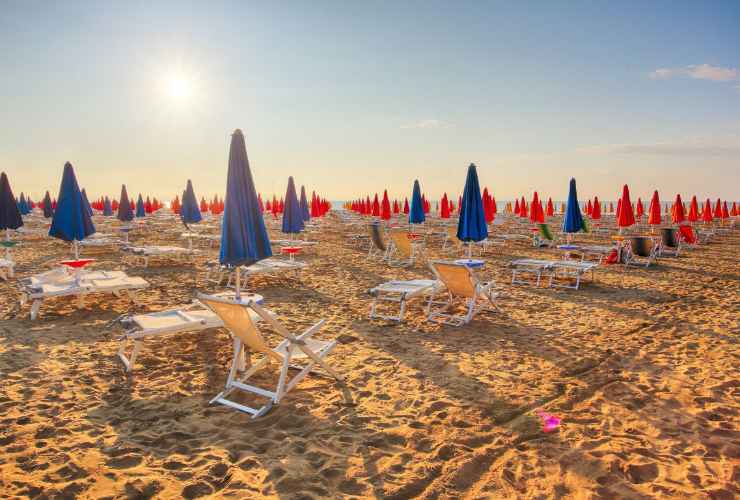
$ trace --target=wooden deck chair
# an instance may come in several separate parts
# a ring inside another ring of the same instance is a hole
[[[292,334],[263,308],[253,301],[241,303],[205,294],[198,294],[196,299],[221,318],[225,327],[234,335],[234,352],[224,391],[211,400],[211,403],[219,403],[250,414],[255,418],[266,414],[274,404],[279,404],[282,398],[318,364],[332,377],[341,382],[342,378],[323,360],[336,347],[336,341],[323,341],[310,338],[323,326],[323,319],[297,336]],[[260,369],[267,365],[272,361],[279,367],[279,377],[275,390],[268,390],[248,384],[245,382]],[[255,313],[279,335],[285,339],[276,347],[270,349],[250,315],[250,310]],[[235,390],[245,391],[268,399],[267,403],[259,408],[253,408],[227,399],[228,395]],[[237,375],[245,349],[250,353],[263,353],[262,359],[248,367],[240,379]],[[288,368],[296,368],[301,371],[288,381]],[[300,366],[291,365],[293,361],[306,362]]]
[[[441,292],[446,294],[446,300],[435,300],[437,296],[436,290],[430,297],[428,307],[428,320],[433,321],[441,320],[443,323],[455,326],[461,326],[469,323],[477,312],[484,309],[491,310],[497,308],[494,301],[498,294],[494,289],[494,281],[486,283],[480,281],[472,269],[462,264],[446,261],[435,261],[430,263],[430,267],[435,276],[447,287]],[[456,315],[448,312],[458,299],[464,300],[467,310],[466,315]]]
[[[412,242],[409,238],[408,233],[405,231],[390,231],[389,235],[392,245],[388,253],[388,262],[392,265],[404,267],[411,266],[415,263],[417,257],[421,255],[421,244]]]

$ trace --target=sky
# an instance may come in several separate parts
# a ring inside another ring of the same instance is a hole
[[[657,188],[665,200],[681,195],[740,200],[740,2],[482,1],[415,1],[149,2],[3,0],[0,9],[0,170],[7,171],[16,196],[22,191],[39,199],[47,188],[56,195],[65,161],[70,161],[89,196],[117,195],[123,182],[131,193],[171,199],[192,179],[198,197],[224,193],[230,136],[235,128],[243,129],[257,190],[268,196],[284,194],[288,176],[331,199],[342,200],[388,189],[390,196],[409,196],[415,178],[430,198],[461,193],[468,164],[477,164],[481,183],[502,200],[533,193],[564,200],[570,176],[577,179],[580,195],[616,200],[626,182],[634,195],[646,198]]]

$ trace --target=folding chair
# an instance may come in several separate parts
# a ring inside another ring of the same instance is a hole
[[[219,403],[250,414],[255,418],[266,414],[274,404],[278,404],[285,395],[312,370],[316,363],[339,382],[343,379],[323,359],[336,347],[336,341],[323,341],[310,338],[323,326],[323,319],[297,336],[292,334],[263,308],[252,300],[243,303],[204,294],[198,294],[196,299],[221,318],[225,327],[234,335],[234,350],[231,365],[224,390],[210,401],[213,403]],[[247,379],[273,360],[279,367],[279,376],[276,389],[269,390],[245,383]],[[270,348],[265,341],[250,312],[255,313],[285,339],[275,348]],[[228,399],[226,397],[236,389],[266,398],[268,402],[260,408],[253,408]],[[236,376],[246,347],[251,352],[264,354],[262,359],[248,367],[241,379]],[[298,368],[300,372],[288,381],[288,368]],[[307,363],[300,366],[290,365],[295,360]]]
[[[461,326],[469,323],[477,312],[486,309],[491,310],[496,308],[495,299],[498,295],[494,290],[494,281],[486,283],[479,280],[473,269],[463,264],[445,261],[435,261],[430,263],[430,267],[438,280],[444,284],[447,297],[444,301],[435,301],[437,290],[430,297],[428,307],[428,320],[433,321],[441,319],[443,323],[455,326]],[[452,307],[457,299],[462,299],[466,307],[466,315],[457,315],[446,312]],[[433,311],[432,306],[437,306]]]

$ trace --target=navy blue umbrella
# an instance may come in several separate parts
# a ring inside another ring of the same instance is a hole
[[[24,193],[21,193],[20,198],[17,205],[21,215],[26,215],[30,212]]]
[[[409,214],[409,223],[418,224],[425,222],[425,213],[421,195],[421,191],[419,181],[415,179],[414,183],[410,209]]]
[[[311,219],[310,213],[309,206],[306,195],[305,186],[301,186],[300,205],[304,222]]]
[[[187,180],[187,185],[182,197],[182,202],[180,210],[180,217],[185,225],[200,222],[202,219],[198,201],[193,188],[191,180]]]
[[[145,206],[141,193],[140,193],[137,200],[136,205],[136,211],[135,216],[138,218],[147,216],[146,215]]]
[[[219,261],[224,265],[237,266],[248,265],[272,256],[272,250],[262,215],[250,168],[243,134],[238,128],[232,135],[230,148],[226,190]],[[240,272],[236,271],[236,295],[240,296],[239,280]]]
[[[49,191],[47,190],[44,197],[42,203],[43,207],[43,214],[45,218],[51,218],[54,212],[52,202]]]
[[[486,239],[488,235],[487,226],[477,173],[475,165],[471,163],[468,169],[467,175],[459,212],[459,217],[457,233],[457,238],[462,241],[469,243],[468,250],[468,255],[470,258],[471,252],[470,242],[478,242]]]
[[[8,231],[12,229],[17,229],[24,225],[19,208],[11,189],[6,173],[3,171],[0,175],[0,230],[4,230]],[[6,232],[6,238],[9,238],[9,232]]]
[[[576,182],[573,177],[570,181],[567,206],[563,221],[563,232],[570,233],[576,233],[580,231],[584,228],[584,224],[577,197]]]
[[[125,222],[129,222],[134,219],[134,215],[132,207],[128,197],[127,192],[125,185],[122,185],[117,216],[118,220]]]
[[[89,214],[85,208],[82,196],[71,164],[67,161],[64,168],[59,194],[57,198],[57,207],[54,214],[49,232],[50,236],[75,243],[75,258],[79,258],[78,249],[76,242],[84,240],[88,236],[96,232]]]
[[[81,193],[83,201],[84,206],[88,213],[92,218],[93,215],[93,211],[86,194],[85,188],[82,188]]]
[[[108,216],[112,216],[113,212],[111,202],[107,195],[104,199],[103,215],[107,217]]]
[[[289,176],[285,198],[282,222],[282,232],[287,233],[298,233],[302,231],[304,227],[304,221],[303,214],[297,195],[293,177]]]

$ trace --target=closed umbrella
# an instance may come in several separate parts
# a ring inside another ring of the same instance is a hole
[[[57,206],[52,219],[49,236],[73,243],[75,259],[79,259],[79,253],[78,242],[83,240],[88,236],[96,232],[89,213],[86,208],[71,164],[67,162],[64,167],[60,189],[57,199]]]
[[[702,215],[702,220],[706,223],[711,223],[713,220],[711,203],[709,199],[707,199],[705,203],[705,204]]]
[[[223,218],[219,260],[221,264],[231,266],[249,265],[271,256],[272,252],[270,242],[259,207],[257,195],[249,165],[244,138],[241,130],[237,129],[232,135],[230,148],[225,203]],[[240,271],[236,270],[236,299],[240,300]]]
[[[626,183],[623,187],[623,192],[621,200],[621,205],[618,217],[618,224],[620,228],[628,227],[635,224],[635,219],[630,198],[628,185],[627,187]]]
[[[291,175],[288,179],[288,183],[284,202],[282,224],[282,232],[289,234],[296,234],[301,232],[304,228],[304,222],[303,215],[297,195],[293,177]]]
[[[648,224],[653,225],[657,225],[661,224],[661,215],[659,195],[657,190],[655,190],[652,197],[649,208],[648,213],[649,211],[648,220]]]
[[[94,213],[91,206],[87,196],[85,188],[82,188],[81,193],[84,208],[88,211],[88,215],[92,217]]]
[[[10,239],[9,231],[20,228],[24,223],[19,208],[14,196],[6,173],[2,172],[0,175],[0,230],[6,230],[6,240]]]
[[[690,203],[689,210],[687,218],[689,222],[697,222],[699,219],[699,211],[697,199],[694,194]]]
[[[672,211],[672,222],[676,224],[682,223],[686,218],[684,211],[684,207],[681,198],[680,194],[677,194],[674,203]]]
[[[639,199],[639,196],[638,199],[636,206],[636,218],[641,219],[644,214],[644,207],[640,197]]]
[[[450,218],[450,210],[447,195],[446,193],[443,193],[443,196],[441,202],[440,217],[444,219]]]
[[[134,214],[130,201],[128,197],[127,192],[125,185],[122,185],[121,194],[119,200],[118,210],[117,217],[119,221],[125,222],[129,222],[133,220]]]
[[[388,197],[387,190],[384,190],[384,193],[380,209],[380,215],[381,219],[387,221],[391,219],[391,209],[390,202]]]
[[[53,212],[52,203],[49,191],[47,190],[44,197],[42,202],[43,214],[46,219],[53,217]]]
[[[546,216],[550,217],[554,216],[554,206],[551,197],[548,198],[548,199],[546,211],[547,211]]]
[[[193,188],[192,181],[188,179],[185,190],[183,194],[182,201],[180,208],[180,217],[186,228],[190,224],[198,223],[202,220],[202,216],[198,201]]]
[[[419,181],[415,179],[413,187],[412,197],[409,215],[409,223],[414,224],[422,224],[425,220],[425,215]]]
[[[601,204],[597,197],[595,195],[594,199],[593,208],[591,216],[592,220],[600,220],[601,218]]]
[[[576,233],[584,229],[584,223],[577,197],[576,181],[572,177],[569,184],[569,192],[567,204],[563,220],[563,232],[568,233],[569,237],[572,233]]]
[[[468,257],[470,260],[472,253],[472,248],[471,243],[485,240],[488,236],[488,232],[479,184],[476,167],[472,162],[468,168],[465,185],[463,192],[457,231],[457,238],[461,241],[468,243]]]
[[[136,211],[135,216],[138,218],[144,217],[146,216],[146,212],[144,202],[141,193],[139,193],[138,198],[136,204]]]
[[[721,218],[722,216],[721,202],[719,198],[718,198],[716,202],[715,208],[713,214],[714,218]]]
[[[300,203],[301,212],[304,222],[311,220],[310,210],[308,204],[305,188],[305,186],[301,186]]]
[[[104,200],[103,209],[103,215],[107,217],[108,216],[113,216],[113,212],[112,205],[110,200],[107,195]]]

